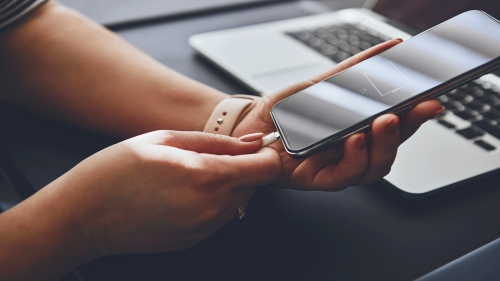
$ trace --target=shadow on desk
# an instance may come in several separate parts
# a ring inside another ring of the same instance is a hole
[[[216,234],[189,250],[171,253],[115,256],[104,257],[79,268],[78,271],[84,280],[318,280],[412,280],[496,238],[500,232],[500,227],[492,224],[490,213],[499,214],[500,208],[496,203],[500,197],[500,190],[491,184],[480,182],[483,186],[471,192],[466,190],[438,199],[409,207],[406,199],[398,198],[380,186],[372,187],[354,187],[338,193],[305,192],[269,187],[261,187],[253,198],[244,220],[231,222]]]
[[[234,220],[217,233],[194,247],[185,251],[154,254],[111,256],[99,259],[79,268],[78,272],[84,280],[294,280],[297,276],[294,268],[309,268],[307,257],[303,256],[320,249],[312,249],[308,243],[303,243],[309,238],[279,214],[264,191],[256,194],[251,203],[244,220]]]

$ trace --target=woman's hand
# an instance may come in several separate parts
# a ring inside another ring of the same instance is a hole
[[[282,159],[283,172],[277,183],[281,187],[304,190],[323,190],[332,191],[341,190],[351,185],[370,185],[389,173],[396,156],[398,146],[415,133],[421,124],[441,113],[444,108],[435,100],[429,100],[419,104],[401,118],[391,114],[384,115],[378,118],[372,123],[368,140],[364,134],[357,134],[350,137],[341,145],[337,145],[303,160],[294,159],[288,156],[281,142],[277,142],[273,146],[279,153]],[[396,39],[376,46],[353,57],[341,63],[331,70],[313,79],[296,84],[277,93],[260,99],[257,106],[252,110],[234,130],[232,135],[236,137],[253,132],[260,132],[269,133],[277,131],[270,115],[271,108],[278,102],[337,73],[398,44],[402,40]]]
[[[85,230],[100,255],[151,252],[175,251],[191,247],[217,231],[225,224],[236,217],[238,206],[245,206],[257,186],[268,184],[276,180],[281,168],[279,156],[273,148],[260,148],[262,134],[239,139],[218,135],[194,132],[158,131],[130,139],[106,149],[85,160],[57,181],[65,182],[64,186],[73,190],[76,211],[80,213]],[[76,187],[72,183],[78,183]]]
[[[250,135],[238,139],[224,136],[195,132],[157,131],[133,138],[107,148],[86,159],[58,179],[15,207],[0,215],[0,280],[56,280],[69,270],[100,256],[115,254],[165,252],[185,249],[193,246],[217,231],[225,224],[236,217],[239,205],[245,208],[256,187],[276,181],[281,171],[280,157],[273,148],[260,148],[263,134]]]
[[[260,149],[263,134],[250,135],[239,139],[224,136],[195,132],[157,131],[127,140],[103,150],[86,159],[58,179],[15,207],[0,215],[0,280],[55,280],[71,269],[100,256],[131,253],[149,253],[182,250],[193,246],[217,231],[225,224],[236,217],[239,205],[245,208],[256,187],[276,181],[281,171],[280,157],[273,148]]]

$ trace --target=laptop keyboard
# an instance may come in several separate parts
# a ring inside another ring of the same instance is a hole
[[[333,60],[338,63],[360,52],[392,38],[381,34],[360,24],[344,24],[307,30],[303,30],[296,32],[288,32],[287,34],[307,45]]]
[[[443,126],[454,131],[459,135],[469,140],[486,151],[493,151],[497,148],[483,139],[486,133],[500,140],[500,87],[485,81],[478,79],[437,98],[447,110],[435,119]],[[343,24],[285,33],[290,36],[310,47],[334,61],[338,63],[366,49],[391,39],[391,38],[376,31],[360,24]],[[465,128],[457,129],[457,124],[453,124],[446,116],[452,113],[471,124]]]

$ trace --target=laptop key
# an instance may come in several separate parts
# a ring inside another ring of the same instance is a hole
[[[310,39],[313,38],[314,38],[314,34],[304,30],[305,31],[302,31],[294,33],[287,33],[290,35],[301,41],[305,41]]]
[[[331,26],[325,27],[325,31],[326,30],[331,33],[333,33],[340,29],[341,27],[337,25],[335,25]]]
[[[350,55],[348,53],[341,51],[337,53],[334,57],[335,57],[334,60],[336,60],[338,62],[344,61],[346,59],[350,57]]]
[[[370,43],[366,42],[362,42],[360,46],[360,47],[362,50],[366,50],[372,47],[372,45]]]
[[[464,92],[468,93],[470,92],[470,88],[473,86],[471,85],[468,83],[469,84],[465,84],[459,87],[459,89],[463,90]]]
[[[305,41],[305,43],[312,47],[316,49],[316,48],[320,49],[322,46],[326,44],[326,42],[319,38],[316,37],[309,39]]]
[[[349,37],[347,41],[351,44],[355,46],[358,46],[360,44],[360,40],[357,36],[353,35]]]
[[[488,151],[492,151],[496,149],[496,147],[482,140],[476,140],[478,141],[473,142],[477,145]]]
[[[448,96],[456,100],[460,100],[464,99],[467,95],[466,93],[458,89],[447,94],[447,96]]]
[[[458,130],[455,132],[463,136],[468,139],[473,139],[484,135],[484,132],[479,129],[475,127],[469,127],[464,129]]]
[[[495,109],[490,109],[489,111],[482,113],[482,115],[489,119],[493,120],[500,119],[500,111],[499,111]]]
[[[464,106],[472,110],[482,110],[485,105],[485,104],[481,102],[476,100],[472,100],[471,102],[467,103],[463,103]]]
[[[437,98],[443,106],[445,106],[446,109],[451,110],[449,109],[454,109],[458,107],[462,106],[462,104],[446,96],[441,96]]]
[[[324,39],[328,37],[329,35],[330,37],[330,32],[329,32],[326,30],[321,28],[317,30],[314,33],[316,36],[322,39]]]
[[[344,29],[340,29],[336,32],[336,36],[341,39],[347,39],[349,35],[349,33]]]
[[[332,35],[328,37],[327,36],[326,40],[328,43],[335,46],[339,44],[340,40],[341,42],[342,40],[333,35]]]
[[[336,46],[343,50],[343,51],[348,52],[350,50],[351,46],[350,44],[343,40],[340,40]]]
[[[346,30],[347,30],[350,35],[355,35],[355,36],[365,33],[365,32],[361,30],[354,26],[350,25],[346,25],[342,27]]]
[[[372,36],[365,32],[364,32],[360,34],[358,34],[358,35],[361,40],[364,41],[369,42],[372,37]]]
[[[496,110],[500,110],[500,103],[496,105],[491,106],[493,107],[491,108],[495,108]]]
[[[472,83],[468,84],[469,93],[473,95],[482,95],[484,92],[482,88],[476,84],[474,84]]]
[[[465,111],[460,111],[454,112],[454,114],[463,119],[466,120],[472,119],[476,117],[478,113],[474,114],[475,113],[467,110],[463,110]]]
[[[474,124],[474,125],[482,129],[491,135],[495,137],[500,139],[500,125],[497,123],[489,120],[484,119],[472,123]]]
[[[384,42],[384,41],[376,37],[372,37],[371,40],[368,41],[373,45],[377,45],[383,42]]]
[[[352,56],[353,55],[360,53],[361,51],[358,47],[352,46],[349,48],[349,52]]]
[[[484,103],[489,103],[493,102],[496,98],[495,95],[492,94],[485,91],[482,95],[478,96],[474,96],[475,99],[480,101]]]
[[[328,44],[321,47],[320,52],[326,56],[330,57],[338,53],[339,51],[340,50],[336,47]]]
[[[447,121],[443,120],[439,120],[438,123],[450,129],[454,129],[456,126],[453,124]]]

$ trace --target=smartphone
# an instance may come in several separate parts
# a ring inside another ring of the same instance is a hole
[[[410,109],[421,101],[444,94],[470,81],[491,72],[500,66],[500,22],[484,12],[475,10],[463,13],[409,39],[377,55],[357,64],[278,103],[272,108],[271,115],[279,132],[287,152],[294,158],[306,158],[358,132],[370,129],[371,122],[379,116],[388,113],[401,114]]]

